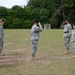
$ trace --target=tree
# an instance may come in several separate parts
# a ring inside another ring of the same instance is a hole
[[[64,19],[69,19],[69,21],[73,24],[75,21],[75,16],[74,18],[75,14],[75,0],[29,0],[28,5],[23,7],[21,6],[16,5],[14,6],[10,9],[8,9],[4,7],[0,7],[0,17],[5,20],[4,28],[31,28],[31,26],[32,26],[35,19],[39,19],[42,23],[42,24],[47,23],[51,23],[53,29],[54,28],[59,28],[62,23]]]

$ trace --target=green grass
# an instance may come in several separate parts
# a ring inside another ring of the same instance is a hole
[[[73,55],[72,51],[72,47],[70,47],[70,54],[66,55],[67,54],[64,54],[65,49],[63,39],[63,30],[43,30],[43,33],[42,31],[38,46],[38,50],[36,55],[41,59],[39,60],[31,60],[31,45],[30,34],[30,30],[15,30],[17,29],[10,30],[6,29],[8,30],[5,30],[5,44],[3,52],[7,55],[5,56],[1,56],[0,59],[0,75],[75,75],[75,58],[70,57]]]

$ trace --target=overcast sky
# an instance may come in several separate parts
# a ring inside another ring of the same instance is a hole
[[[15,5],[19,5],[22,6],[27,5],[27,1],[29,0],[0,0],[0,6],[4,6],[5,7],[10,8]]]

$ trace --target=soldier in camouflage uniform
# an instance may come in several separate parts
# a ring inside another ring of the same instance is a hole
[[[72,45],[73,55],[74,53],[73,57],[75,57],[75,25],[73,25],[73,29],[74,29],[72,32]]]
[[[40,32],[42,32],[42,28],[43,29],[41,25],[39,20],[35,20],[35,22],[31,29],[31,36],[32,48],[32,59],[38,59],[34,57],[36,56],[35,55],[37,51],[37,47],[40,36]]]
[[[64,34],[63,34],[65,46],[66,48],[66,52],[64,53],[68,54],[69,52],[70,39],[71,37],[72,32],[72,28],[68,21],[69,20],[65,20],[65,25],[63,26],[64,30]]]
[[[4,33],[3,26],[4,22],[1,18],[0,21],[0,55],[4,55],[2,52],[4,44]]]

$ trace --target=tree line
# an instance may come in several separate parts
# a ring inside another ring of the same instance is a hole
[[[72,25],[73,24],[75,23],[75,0],[29,0],[28,4],[26,4],[28,5],[23,7],[16,5],[14,6],[10,9],[9,9],[5,7],[0,7],[0,17],[5,20],[4,28],[8,28],[13,29],[11,28],[16,29],[21,29],[25,28],[25,29],[29,28],[27,29],[31,28],[32,24],[33,25],[35,19],[39,19],[41,21],[42,25],[47,24],[49,24],[49,22],[52,26],[52,28],[60,28],[60,26],[65,19],[68,19]]]

